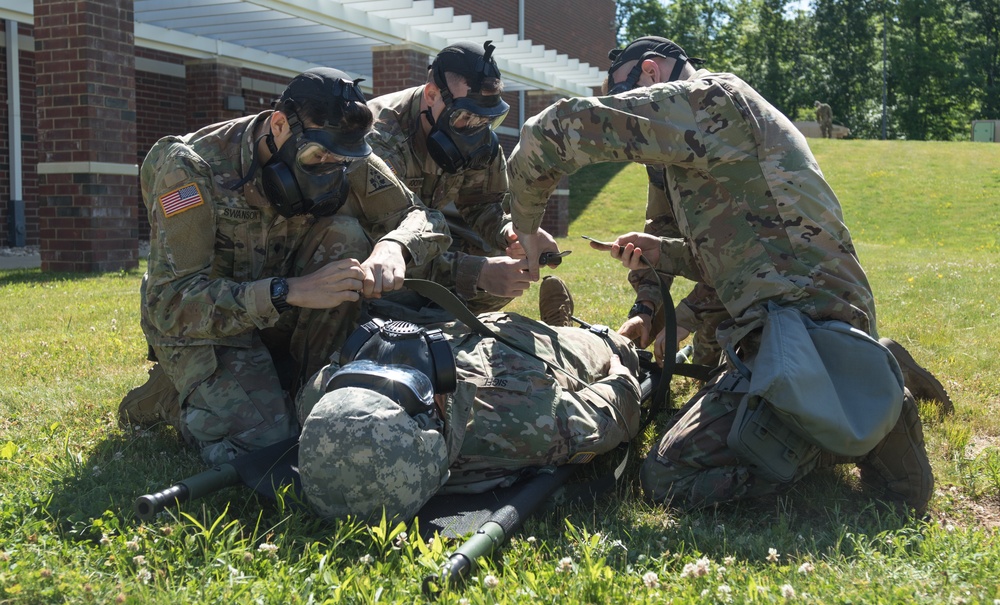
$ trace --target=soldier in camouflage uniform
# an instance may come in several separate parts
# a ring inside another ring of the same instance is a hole
[[[822,138],[832,138],[832,109],[830,105],[816,100],[814,104],[816,115],[816,120],[820,128]]]
[[[932,494],[933,476],[925,451],[921,424],[912,397],[903,388],[898,366],[886,349],[881,362],[864,369],[873,388],[885,389],[886,399],[870,400],[873,415],[882,410],[887,429],[868,435],[883,439],[867,454],[844,458],[810,451],[789,482],[780,483],[763,475],[727,444],[737,410],[747,394],[746,379],[757,368],[763,375],[780,368],[754,366],[762,331],[773,310],[791,309],[800,317],[821,324],[846,324],[863,335],[830,354],[848,361],[858,350],[878,347],[873,294],[856,254],[838,202],[803,138],[789,120],[742,80],[731,74],[694,70],[682,48],[662,37],[643,37],[631,43],[615,59],[609,71],[610,96],[566,99],[553,105],[526,122],[508,164],[514,225],[526,253],[532,277],[537,279],[537,265],[531,261],[547,248],[533,237],[549,195],[562,177],[592,163],[629,161],[665,165],[671,205],[681,237],[661,238],[639,232],[618,237],[610,252],[634,271],[642,267],[638,256],[644,253],[656,270],[713,286],[730,317],[717,332],[730,363],[686,404],[643,464],[641,479],[645,493],[655,501],[698,506],[769,493],[785,488],[821,463],[857,462],[864,479],[922,514]],[[862,378],[830,374],[830,380],[847,386]]]
[[[421,206],[363,140],[373,119],[357,84],[337,69],[317,68],[296,76],[270,111],[209,126],[189,135],[164,137],[151,148],[141,167],[141,187],[151,226],[149,265],[141,286],[141,319],[143,332],[158,363],[151,375],[170,380],[180,417],[170,418],[188,443],[199,448],[206,463],[216,464],[299,433],[290,392],[324,365],[357,323],[359,299],[399,289],[408,263],[423,264],[450,244],[441,214]],[[131,423],[141,408],[141,397],[126,397],[119,412],[123,423]]]
[[[366,361],[351,361],[342,367],[333,363],[315,376],[300,392],[296,405],[303,430],[300,439],[299,467],[304,493],[315,512],[329,519],[353,516],[378,519],[384,507],[387,517],[411,518],[434,493],[476,493],[511,484],[529,468],[587,462],[635,436],[639,428],[638,356],[628,340],[612,332],[599,333],[575,327],[554,327],[511,313],[488,313],[478,317],[506,339],[538,355],[534,358],[491,337],[485,337],[456,322],[426,326],[441,329],[454,356],[455,386],[450,394],[431,395],[430,370],[417,371],[412,366],[376,365],[381,376],[400,370],[426,383],[427,413],[416,413],[389,383],[350,386],[336,380]],[[395,350],[386,359],[416,359]],[[553,365],[565,368],[566,374],[549,368]]]
[[[374,98],[368,102],[375,115],[375,126],[368,139],[374,150],[423,203],[445,213],[453,240],[450,250],[410,275],[443,284],[464,300],[473,313],[499,310],[529,287],[524,260],[506,255],[514,236],[504,198],[508,192],[505,157],[494,130],[506,117],[509,107],[500,97],[503,88],[500,72],[492,56],[493,44],[478,45],[470,42],[460,42],[442,49],[429,68],[427,84]]]

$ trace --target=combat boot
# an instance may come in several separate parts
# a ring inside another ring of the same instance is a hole
[[[549,275],[544,277],[541,283],[539,293],[539,313],[542,321],[551,326],[573,326],[572,317],[574,310],[574,303],[567,286],[560,277]]]
[[[947,414],[954,412],[953,403],[943,385],[927,370],[918,364],[905,348],[897,342],[888,338],[880,338],[879,342],[889,350],[895,358],[902,371],[905,385],[916,399],[933,401],[939,403],[942,413]]]
[[[934,481],[931,467],[926,453],[921,421],[913,398],[909,391],[905,391],[901,413],[894,427],[858,465],[863,482],[882,491],[887,498],[901,501],[916,511],[917,516],[923,516],[933,492]]]
[[[179,426],[180,409],[179,394],[172,382],[157,362],[149,371],[149,377],[145,383],[129,391],[121,401],[118,412],[119,424],[122,429],[132,426],[149,428],[160,423],[165,423],[176,427]]]

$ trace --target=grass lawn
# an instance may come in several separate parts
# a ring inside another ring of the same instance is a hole
[[[635,469],[657,435],[654,426],[635,445],[625,481],[595,504],[558,503],[529,521],[496,558],[486,562],[463,590],[443,593],[440,603],[1000,603],[1000,364],[996,359],[1000,314],[1000,144],[811,140],[810,144],[840,200],[877,298],[880,333],[898,340],[945,384],[955,401],[956,413],[942,418],[927,401],[920,405],[937,486],[927,520],[904,519],[866,493],[849,467],[817,472],[783,496],[689,513],[649,505],[639,497]],[[0,603],[422,603],[421,579],[438,568],[456,543],[443,539],[420,541],[415,527],[322,523],[285,505],[262,502],[242,488],[231,488],[142,524],[131,512],[134,498],[203,469],[172,431],[123,431],[117,427],[116,410],[123,393],[146,379],[145,343],[139,328],[138,290],[142,271],[79,276],[18,269],[0,274]],[[604,254],[590,250],[580,234],[605,239],[642,227],[646,176],[642,166],[604,166],[573,176],[569,235],[560,245],[574,251],[556,271],[571,285],[580,318],[617,327],[633,301],[622,267]],[[511,307],[537,318],[537,286]],[[677,378],[673,389],[678,405],[694,388],[693,381]],[[674,297],[683,296],[690,284],[678,279]]]

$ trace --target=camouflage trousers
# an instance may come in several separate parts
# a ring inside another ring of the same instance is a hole
[[[293,309],[283,314],[275,327],[256,332],[249,347],[222,346],[154,347],[159,362],[178,390],[182,404],[179,429],[186,442],[200,449],[206,464],[214,465],[296,435],[299,429],[293,406],[294,392],[303,381],[328,363],[329,359],[356,326],[359,312],[358,303],[345,303],[333,309]],[[309,232],[300,247],[293,251],[292,275],[305,275],[332,261],[348,258],[365,259],[371,253],[372,245],[357,219],[335,216],[319,220]]]
[[[674,421],[643,463],[640,474],[643,491],[653,501],[683,507],[695,507],[776,493],[786,489],[816,468],[818,458],[814,457],[797,469],[793,478],[787,483],[774,482],[754,473],[727,444],[727,438],[733,425],[738,405],[747,394],[749,382],[730,366],[699,390],[677,413]]]
[[[832,138],[832,120],[821,120],[819,123],[821,131],[821,138]]]
[[[566,369],[574,378],[550,369],[537,359],[475,334],[454,345],[459,370],[460,388],[452,400],[450,414],[468,415],[468,422],[452,422],[448,437],[450,450],[459,453],[451,466],[451,477],[441,493],[477,493],[514,482],[526,468],[587,462],[629,440],[639,428],[639,394],[613,390],[600,381],[607,377],[611,354],[616,354],[634,376],[638,371],[638,356],[627,339],[610,330],[605,337],[577,327],[552,327],[511,314],[493,312],[479,317],[512,340],[526,344],[540,357]],[[468,391],[461,387],[476,385]]]
[[[697,283],[692,290],[676,307],[676,315],[677,325],[693,332],[692,340],[693,350],[691,363],[713,367],[718,366],[722,361],[722,348],[717,339],[717,329],[722,322],[730,318],[729,313],[720,300],[714,288],[702,283]],[[660,314],[654,320],[654,334],[658,334],[662,327],[662,320]]]

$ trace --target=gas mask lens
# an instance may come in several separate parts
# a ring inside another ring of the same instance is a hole
[[[354,158],[333,153],[319,143],[311,141],[306,141],[297,149],[296,162],[303,171],[311,175],[324,175],[343,170]]]
[[[495,130],[505,119],[509,111],[509,105],[498,98],[499,102],[491,106],[481,106],[466,97],[453,100],[448,117],[448,124],[453,131],[463,134],[473,134],[485,128]]]

